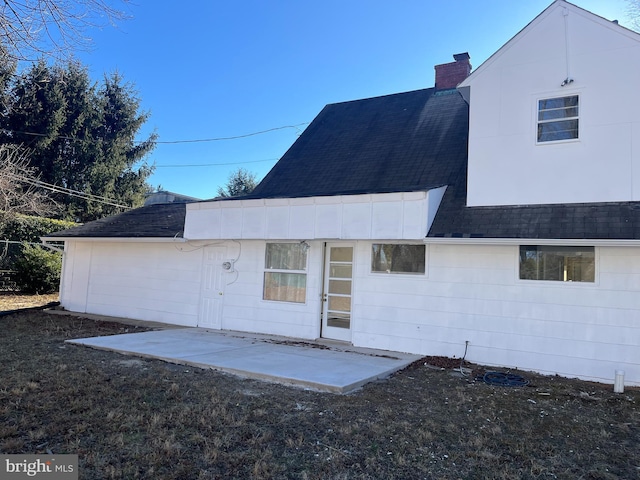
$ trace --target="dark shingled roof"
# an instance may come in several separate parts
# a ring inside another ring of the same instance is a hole
[[[170,238],[183,236],[186,208],[185,203],[157,204],[130,210],[124,213],[89,222],[80,226],[46,235],[46,237],[75,238]]]
[[[622,202],[512,206],[466,207],[466,181],[460,181],[447,190],[429,233],[427,237],[476,238],[571,239],[596,239],[601,240],[612,239],[625,240],[640,239],[640,202]]]
[[[576,239],[640,239],[640,202],[516,206],[466,207],[468,106],[457,90],[426,89],[392,95],[334,104],[326,106],[250,195],[224,201],[257,198],[282,198],[418,191],[447,185],[447,189],[427,237],[476,238]],[[185,204],[160,204],[145,207],[50,235],[50,237],[181,237],[184,231]]]
[[[247,198],[297,197],[416,191],[429,189],[451,183],[466,166],[468,126],[468,107],[458,91],[425,89],[415,91],[329,105],[325,107],[293,145]]]

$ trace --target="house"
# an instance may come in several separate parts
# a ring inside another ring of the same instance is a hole
[[[472,73],[468,54],[455,55],[452,63],[436,66],[435,88],[327,105],[249,197],[178,204],[152,205],[51,235],[44,240],[65,240],[60,302],[68,310],[229,330],[285,335],[307,339],[329,338],[359,346],[429,355],[462,356],[473,362],[612,383],[616,370],[624,370],[627,385],[640,385],[640,95],[636,87],[640,76],[640,35],[563,0],[557,0]]]
[[[180,194],[163,190],[160,190],[153,192],[146,195],[144,204],[145,206],[153,204],[164,203],[188,203],[201,200],[201,199]]]

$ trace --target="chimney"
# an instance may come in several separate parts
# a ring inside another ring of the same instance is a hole
[[[453,55],[455,61],[451,63],[441,64],[435,66],[435,88],[438,90],[450,89],[454,88],[465,79],[469,76],[472,68],[469,54],[467,52]]]

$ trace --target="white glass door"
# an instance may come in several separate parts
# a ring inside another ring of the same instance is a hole
[[[344,341],[351,341],[351,303],[353,268],[353,245],[333,244],[326,244],[325,262],[322,319],[322,337]]]

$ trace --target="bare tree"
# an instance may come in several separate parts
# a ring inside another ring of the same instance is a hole
[[[640,0],[626,0],[627,6],[626,15],[630,20],[631,28],[637,31],[640,31]]]
[[[87,28],[114,24],[127,17],[124,12],[110,5],[115,2],[107,0],[1,0],[0,5],[0,53],[2,57],[12,60],[33,60],[44,55],[59,58],[65,58],[76,48],[86,47],[90,40],[84,33]],[[117,0],[118,3],[127,4],[130,0]]]
[[[29,165],[28,151],[24,148],[12,145],[0,145],[0,224],[4,224],[18,214],[29,214],[41,216],[46,216],[56,211],[57,206],[39,186],[40,182]]]

